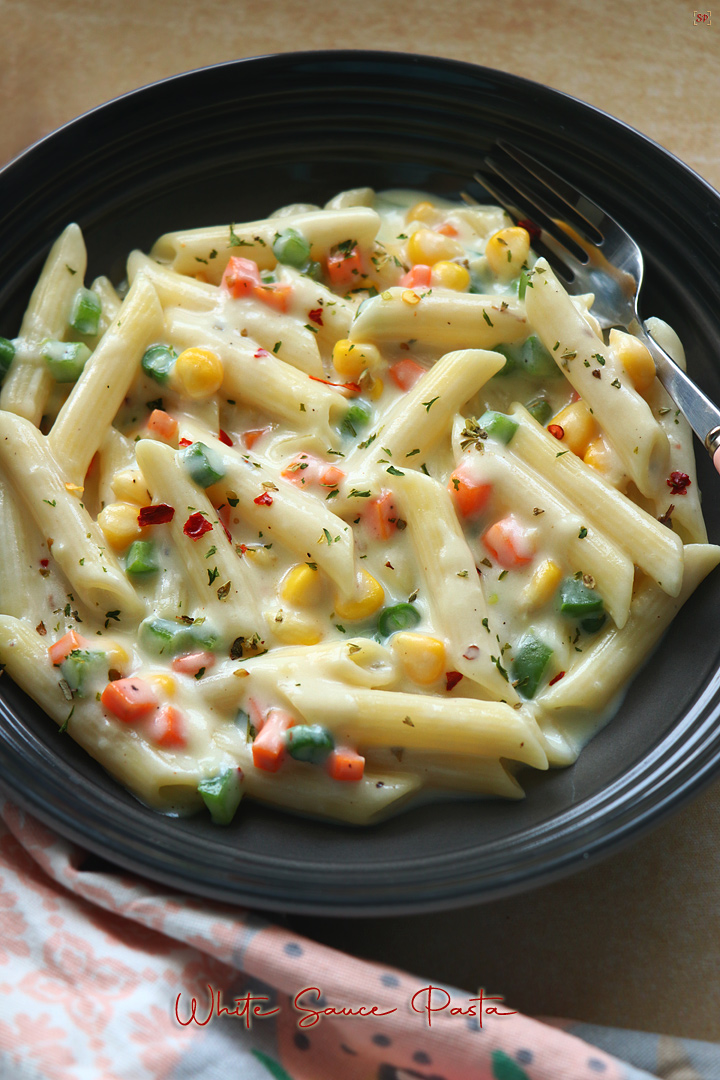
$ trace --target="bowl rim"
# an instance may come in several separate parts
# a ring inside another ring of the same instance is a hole
[[[98,835],[86,813],[90,805],[74,792],[64,809],[54,800],[49,811],[42,788],[29,786],[25,762],[18,768],[17,755],[22,753],[22,733],[12,730],[11,738],[0,746],[0,787],[8,791],[12,800],[69,839],[129,870],[182,889],[228,902],[307,914],[371,915],[440,910],[497,898],[553,881],[632,842],[709,785],[720,770],[720,737],[711,739],[720,710],[702,695],[683,712],[682,723],[689,729],[695,721],[694,742],[681,762],[673,762],[673,741],[663,738],[642,760],[594,799],[606,803],[628,785],[629,778],[652,762],[663,770],[644,793],[642,802],[616,804],[616,813],[609,819],[601,814],[586,842],[579,844],[573,830],[584,811],[582,801],[553,818],[555,841],[549,848],[543,836],[549,830],[545,824],[530,831],[538,834],[528,851],[523,871],[506,867],[501,874],[497,869],[492,884],[465,881],[452,887],[427,887],[421,896],[415,892],[424,877],[385,894],[383,900],[355,900],[349,893],[326,900],[319,896],[281,896],[254,888],[244,893],[237,883],[197,882],[180,860],[151,861],[158,849],[142,852],[134,841],[121,848],[110,830]],[[114,112],[131,108],[148,93],[210,77],[216,72],[257,66],[355,63],[410,66],[427,65],[438,71],[461,72],[476,82],[484,78],[495,84],[524,88],[601,121],[650,150],[701,189],[718,205],[720,196],[712,185],[673,153],[622,120],[567,93],[508,72],[449,58],[384,50],[355,50],[337,49],[273,53],[227,61],[178,73],[123,93],[88,110],[28,146],[0,169],[0,186],[8,174],[69,131],[80,131],[100,115],[111,121]],[[450,866],[457,861],[457,851],[424,857],[423,870]],[[250,861],[261,871],[278,872],[278,859],[254,855]],[[15,722],[4,700],[0,700],[0,730]]]

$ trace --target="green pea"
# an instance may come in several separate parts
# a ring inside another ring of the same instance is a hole
[[[382,636],[387,637],[398,631],[408,630],[418,625],[421,619],[420,613],[415,606],[409,603],[402,603],[383,609],[378,620],[378,631]]]
[[[328,729],[320,725],[295,725],[287,730],[285,736],[286,747],[290,756],[297,760],[317,764],[324,762],[334,748],[335,744],[332,734]]]
[[[279,262],[300,269],[306,266],[310,256],[310,243],[294,229],[288,228],[276,236],[272,246],[273,252]]]

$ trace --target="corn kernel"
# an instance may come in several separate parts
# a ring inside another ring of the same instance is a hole
[[[287,645],[314,645],[321,641],[323,636],[319,627],[314,621],[300,615],[279,611],[272,621],[273,632],[278,640]]]
[[[502,228],[490,237],[486,246],[485,253],[490,270],[502,281],[507,281],[511,280],[519,275],[529,254],[530,242],[529,232],[521,227]]]
[[[380,353],[374,345],[354,342],[346,339],[340,339],[334,344],[332,357],[335,370],[342,376],[353,381],[357,381],[363,371],[377,367],[381,361]]]
[[[427,224],[435,224],[442,218],[442,211],[438,208],[428,201],[421,201],[413,205],[407,212],[406,217],[406,224],[415,221],[421,221]]]
[[[378,400],[382,394],[384,387],[384,383],[382,379],[377,376],[374,380],[369,392],[370,398],[373,400]]]
[[[398,632],[391,637],[391,648],[398,658],[406,676],[419,685],[428,685],[436,681],[443,673],[446,665],[445,646],[441,640],[427,635],[407,632]]]
[[[111,643],[105,643],[105,649],[108,660],[108,666],[121,669],[129,663],[129,655],[126,649],[119,644]]]
[[[139,538],[141,534],[141,528],[138,523],[138,506],[124,502],[116,502],[108,505],[99,513],[97,521],[108,542],[114,549],[119,551],[125,548],[134,540]]]
[[[564,446],[570,449],[577,455],[582,457],[585,453],[589,444],[598,435],[598,426],[593,416],[583,401],[579,400],[567,406],[553,418],[553,424],[562,427],[564,433],[561,440]]]
[[[452,238],[427,228],[420,228],[413,233],[408,240],[407,247],[408,256],[413,264],[419,263],[432,266],[442,260],[449,260],[464,255],[464,250],[460,244]]]
[[[172,675],[163,673],[153,673],[149,675],[149,681],[155,685],[166,697],[174,697],[176,690],[176,681]]]
[[[193,347],[185,350],[178,356],[174,369],[174,378],[178,385],[180,392],[193,399],[199,399],[211,396],[217,392],[222,384],[223,378],[223,364],[217,354],[208,349]]]
[[[432,267],[432,283],[437,286],[459,291],[464,291],[469,287],[470,281],[469,271],[459,263],[441,260]]]
[[[118,500],[134,503],[142,506],[147,505],[151,500],[142,474],[139,469],[128,468],[115,473],[110,484],[112,490]]]
[[[268,568],[274,566],[277,560],[277,556],[270,550],[261,545],[256,545],[252,546],[246,546],[242,554],[251,559],[254,565],[260,568]]]
[[[521,602],[525,607],[534,609],[542,606],[550,600],[554,594],[562,579],[562,571],[558,564],[551,559],[545,559],[535,571],[530,581],[525,587],[521,595]]]
[[[292,604],[296,606],[305,607],[314,605],[322,598],[323,584],[320,573],[305,563],[301,563],[291,568],[285,576],[280,586],[280,596],[285,603]]]
[[[611,465],[611,454],[610,449],[601,435],[590,442],[583,456],[585,464],[601,472],[609,472]]]
[[[361,582],[358,598],[337,598],[335,602],[335,613],[341,618],[351,620],[358,620],[374,614],[382,605],[384,601],[384,589],[367,571],[361,570]]]
[[[639,393],[644,394],[653,383],[656,373],[655,364],[647,347],[637,337],[612,328],[609,335],[609,344],[614,355],[623,365],[634,387]]]

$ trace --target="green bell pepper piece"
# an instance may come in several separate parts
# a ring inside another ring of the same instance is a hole
[[[193,481],[203,488],[207,488],[224,477],[226,472],[222,459],[219,454],[201,442],[194,442],[180,452],[180,457],[183,464]]]
[[[91,353],[87,345],[79,342],[63,342],[55,340],[45,340],[41,346],[41,354],[45,360],[54,379],[59,383],[74,382],[79,378]]]
[[[554,651],[536,635],[535,631],[531,628],[523,637],[519,643],[510,667],[511,681],[521,695],[527,699],[531,699],[535,695]]]
[[[200,782],[197,789],[210,813],[213,823],[220,825],[229,825],[232,821],[243,796],[243,779],[241,771],[237,768],[228,767],[221,772]]]
[[[77,290],[73,299],[69,321],[70,327],[79,333],[90,336],[97,336],[102,309],[99,297],[89,289],[82,287]]]

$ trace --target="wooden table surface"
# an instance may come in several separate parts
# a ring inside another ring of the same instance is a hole
[[[102,0],[0,0],[0,163],[9,159],[39,137],[97,104],[156,79],[215,62],[273,52],[319,48],[377,48],[431,54],[483,64],[535,79],[598,106],[655,139],[720,189],[720,15],[696,25],[693,6],[673,0],[535,1],[446,0],[442,6],[423,0],[401,5],[375,0],[352,6],[339,0],[266,0],[261,6],[242,0],[125,0],[121,5]],[[720,1040],[720,784],[716,784],[662,826],[627,849],[563,881],[508,900],[435,915],[365,920],[296,920],[296,925],[322,940],[362,956],[382,958],[433,981],[445,981],[472,991],[481,986],[531,1015],[554,1015],[697,1038]]]

